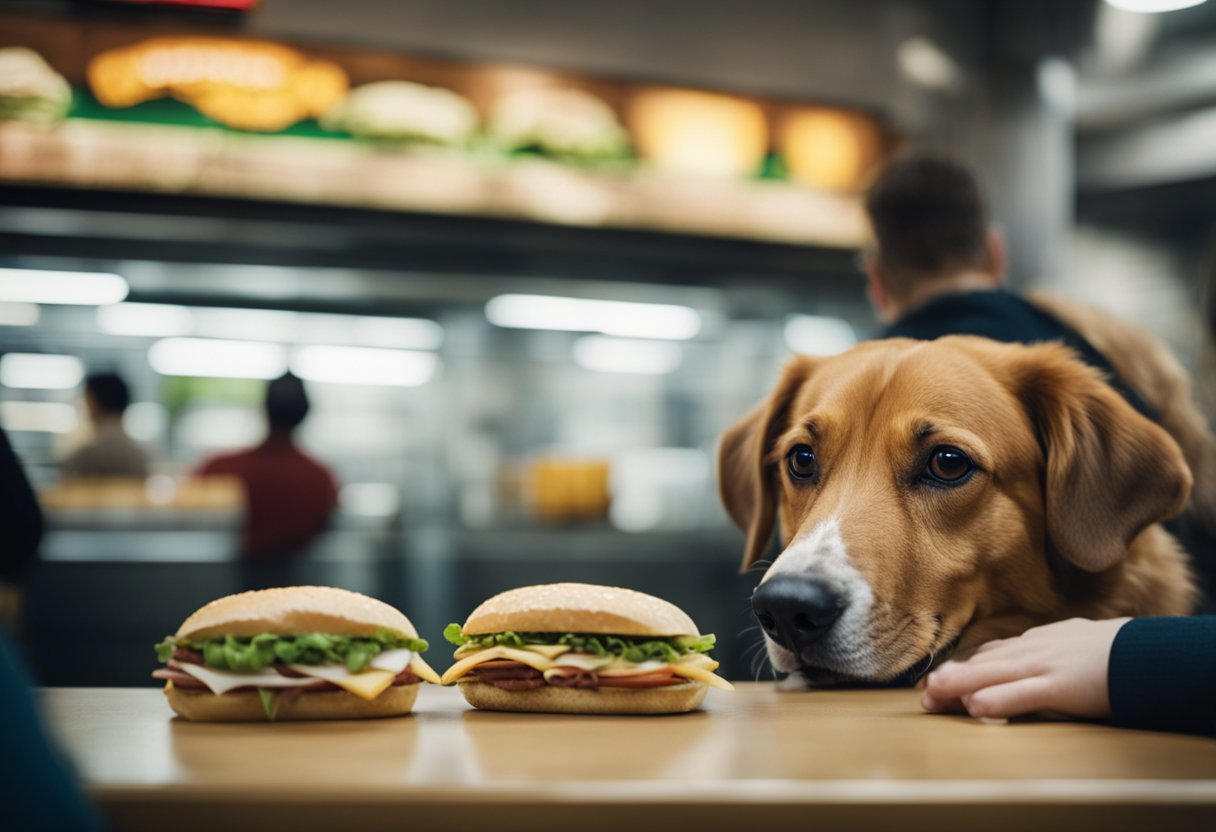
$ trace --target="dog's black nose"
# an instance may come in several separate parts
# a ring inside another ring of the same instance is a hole
[[[753,611],[765,632],[776,643],[798,654],[818,641],[825,635],[844,610],[845,601],[823,582],[812,578],[793,575],[779,575],[760,585],[752,596]]]

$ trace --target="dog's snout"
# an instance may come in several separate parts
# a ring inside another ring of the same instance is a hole
[[[753,611],[766,634],[778,644],[798,654],[822,638],[840,616],[846,604],[843,598],[822,581],[813,578],[790,575],[775,576],[758,587],[752,597]]]

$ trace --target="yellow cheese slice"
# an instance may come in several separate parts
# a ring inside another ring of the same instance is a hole
[[[523,650],[498,646],[479,651],[458,661],[444,673],[441,680],[442,684],[447,685],[452,683],[464,676],[477,665],[493,659],[506,659],[519,662],[542,672],[553,667],[554,662],[535,653]]]
[[[557,665],[564,667],[572,667],[584,670],[597,670],[613,663],[617,660],[611,656],[596,656],[592,654],[568,652],[561,655],[559,659],[555,660]]]
[[[568,652],[573,648],[563,645],[532,644],[516,648],[507,649],[519,649],[529,651],[551,659]],[[491,648],[483,648],[474,644],[464,644],[454,652],[454,659],[462,659],[479,653],[484,649],[493,649]]]
[[[420,655],[415,654],[409,666],[414,675],[425,681],[435,684],[440,684],[441,680],[439,674],[429,666]]]
[[[716,670],[719,665],[719,662],[704,654],[687,654],[678,661],[678,665],[700,667],[710,671]]]
[[[571,647],[567,645],[558,645],[535,644],[531,645],[526,645],[523,649],[537,653],[550,659],[554,659],[558,656],[562,655],[571,651]]]
[[[733,686],[728,682],[705,668],[682,664],[674,664],[670,666],[673,673],[679,676],[691,679],[722,690],[734,690]]]
[[[311,677],[322,679],[332,683],[363,699],[370,701],[374,699],[390,686],[397,674],[387,670],[367,669],[357,673],[352,673],[343,665],[310,666],[292,663],[291,669]]]
[[[636,675],[654,672],[670,667],[666,662],[656,661],[648,661],[641,663],[626,662],[622,660],[597,669],[597,673],[602,676],[623,676]]]
[[[359,673],[353,674],[341,680],[335,680],[333,683],[355,695],[368,701],[373,700],[391,686],[392,682],[396,675],[390,671],[366,670]]]

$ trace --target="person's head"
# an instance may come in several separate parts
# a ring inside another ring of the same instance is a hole
[[[265,400],[265,410],[267,421],[272,432],[290,433],[304,420],[310,409],[309,400],[301,379],[289,372],[269,382],[267,386]]]
[[[865,194],[865,207],[871,226],[872,248],[865,256],[870,295],[881,318],[888,321],[896,320],[909,308],[935,294],[965,289],[994,288],[1002,282],[1004,270],[1004,248],[999,236],[990,225],[986,204],[975,176],[965,165],[944,155],[916,151],[894,159],[878,175]]]
[[[85,401],[92,419],[120,418],[130,403],[131,397],[128,386],[122,377],[113,372],[89,374],[85,380]]]

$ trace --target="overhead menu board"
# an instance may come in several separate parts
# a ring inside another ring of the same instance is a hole
[[[138,190],[522,219],[548,223],[666,231],[836,247],[858,246],[864,234],[858,192],[867,175],[894,147],[897,139],[881,120],[861,110],[646,83],[622,82],[532,68],[477,64],[186,32],[150,32],[135,26],[0,14],[0,181],[77,187]]]

